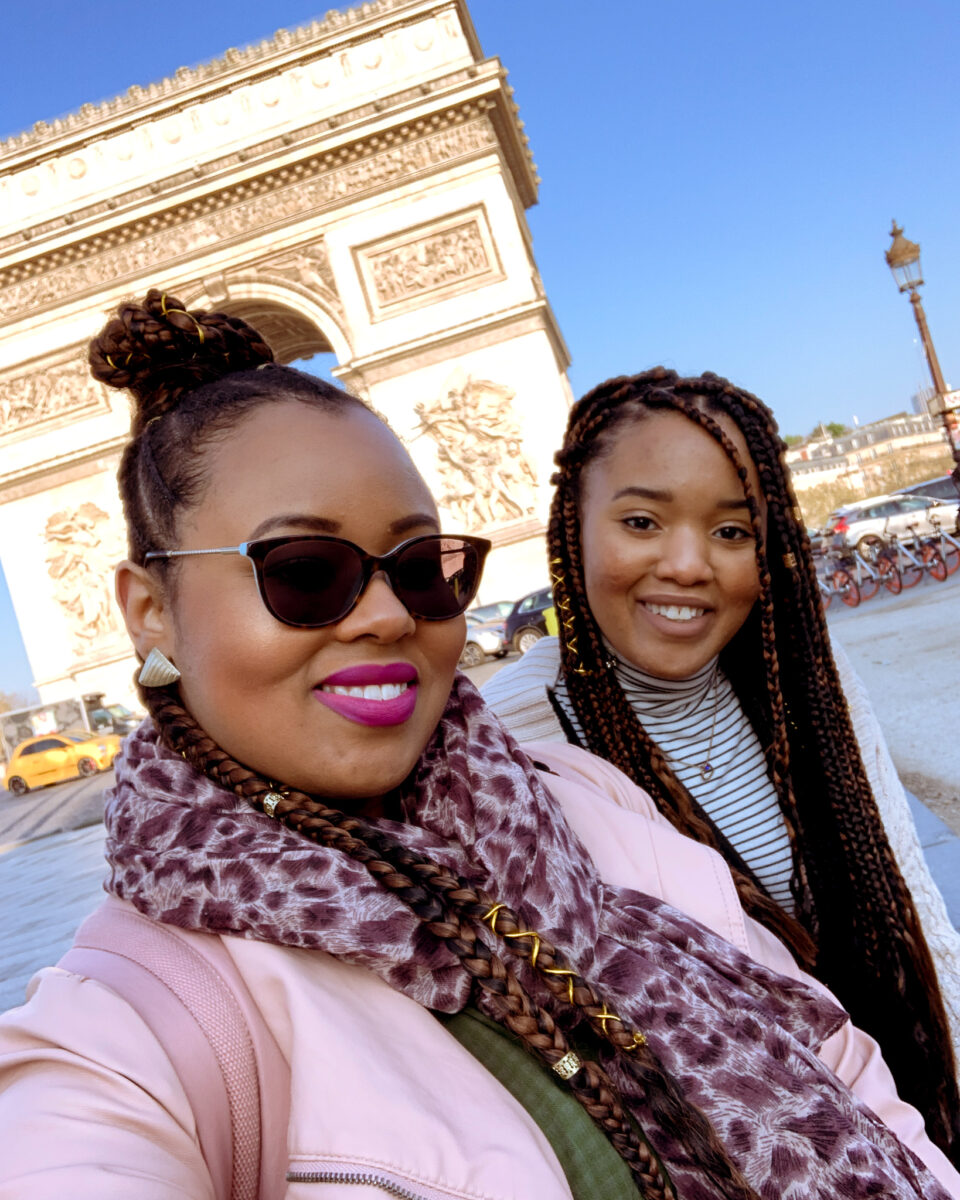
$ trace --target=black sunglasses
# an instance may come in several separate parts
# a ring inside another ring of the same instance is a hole
[[[490,542],[479,537],[430,534],[408,539],[383,556],[377,556],[344,539],[320,535],[283,536],[212,549],[149,551],[144,560],[236,553],[247,557],[252,563],[261,599],[270,613],[283,624],[301,628],[318,628],[338,622],[351,611],[376,572],[384,571],[398,599],[414,618],[432,621],[448,620],[463,613],[476,594]]]

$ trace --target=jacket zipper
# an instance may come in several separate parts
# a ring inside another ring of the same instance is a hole
[[[385,1176],[372,1173],[350,1173],[342,1171],[328,1170],[324,1171],[301,1172],[291,1171],[286,1174],[286,1182],[325,1183],[360,1185],[376,1187],[399,1200],[429,1200],[421,1193],[416,1193]]]

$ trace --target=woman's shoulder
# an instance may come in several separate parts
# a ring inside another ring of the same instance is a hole
[[[485,683],[481,690],[485,702],[515,737],[521,741],[535,740],[566,741],[547,694],[547,689],[556,683],[560,665],[559,641],[556,637],[544,637],[518,660],[502,668]]]
[[[543,772],[542,780],[584,846],[604,883],[656,896],[707,926],[742,950],[748,948],[744,918],[728,866],[716,851],[678,832],[657,810],[648,795],[614,766],[578,747],[551,743],[525,743],[523,749]]]

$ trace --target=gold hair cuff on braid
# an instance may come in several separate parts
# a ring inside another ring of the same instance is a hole
[[[582,1067],[582,1063],[576,1053],[571,1050],[566,1053],[563,1057],[553,1064],[552,1070],[565,1080],[570,1080]]]
[[[203,344],[205,340],[205,333],[200,323],[188,312],[184,309],[180,308],[167,308],[166,303],[167,298],[166,293],[161,295],[161,311],[164,316],[168,316],[173,313],[179,313],[186,316],[194,323],[200,344]]]
[[[270,817],[274,817],[278,806],[285,797],[282,793],[272,790],[265,793],[261,799],[261,806],[266,815]]]
[[[496,903],[481,917],[481,922],[489,922],[491,931],[505,939],[531,939],[532,947],[530,958],[530,965],[545,974],[567,978],[568,1002],[574,1004],[574,981],[577,973],[568,968],[536,967],[541,945],[541,936],[534,930],[522,930],[501,933],[496,929],[497,915],[508,907],[502,903]],[[604,1002],[599,1013],[590,1019],[600,1023],[603,1034],[607,1036],[607,1021],[616,1021],[626,1032],[630,1032],[620,1016],[609,1010]],[[632,1031],[632,1043],[623,1049],[632,1050],[646,1045],[647,1038],[641,1031]],[[559,1068],[569,1058],[576,1059],[577,1065],[570,1074],[575,1074],[579,1067],[579,1059],[570,1052],[552,1068],[565,1079],[572,1076],[562,1074]]]

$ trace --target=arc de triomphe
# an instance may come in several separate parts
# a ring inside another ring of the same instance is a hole
[[[118,302],[157,284],[195,306],[214,307],[244,316],[264,332],[284,362],[333,351],[336,377],[383,413],[406,442],[446,513],[446,525],[490,535],[496,543],[482,597],[511,598],[546,580],[542,538],[551,463],[568,407],[567,353],[536,270],[523,210],[536,202],[537,177],[499,60],[483,56],[464,0],[375,0],[206,64],[31,130],[0,144],[0,553],[35,679],[44,701],[91,689],[129,697],[133,663],[112,596],[112,566],[125,553],[115,471],[129,421],[124,398],[95,384],[85,372],[85,344]]]

